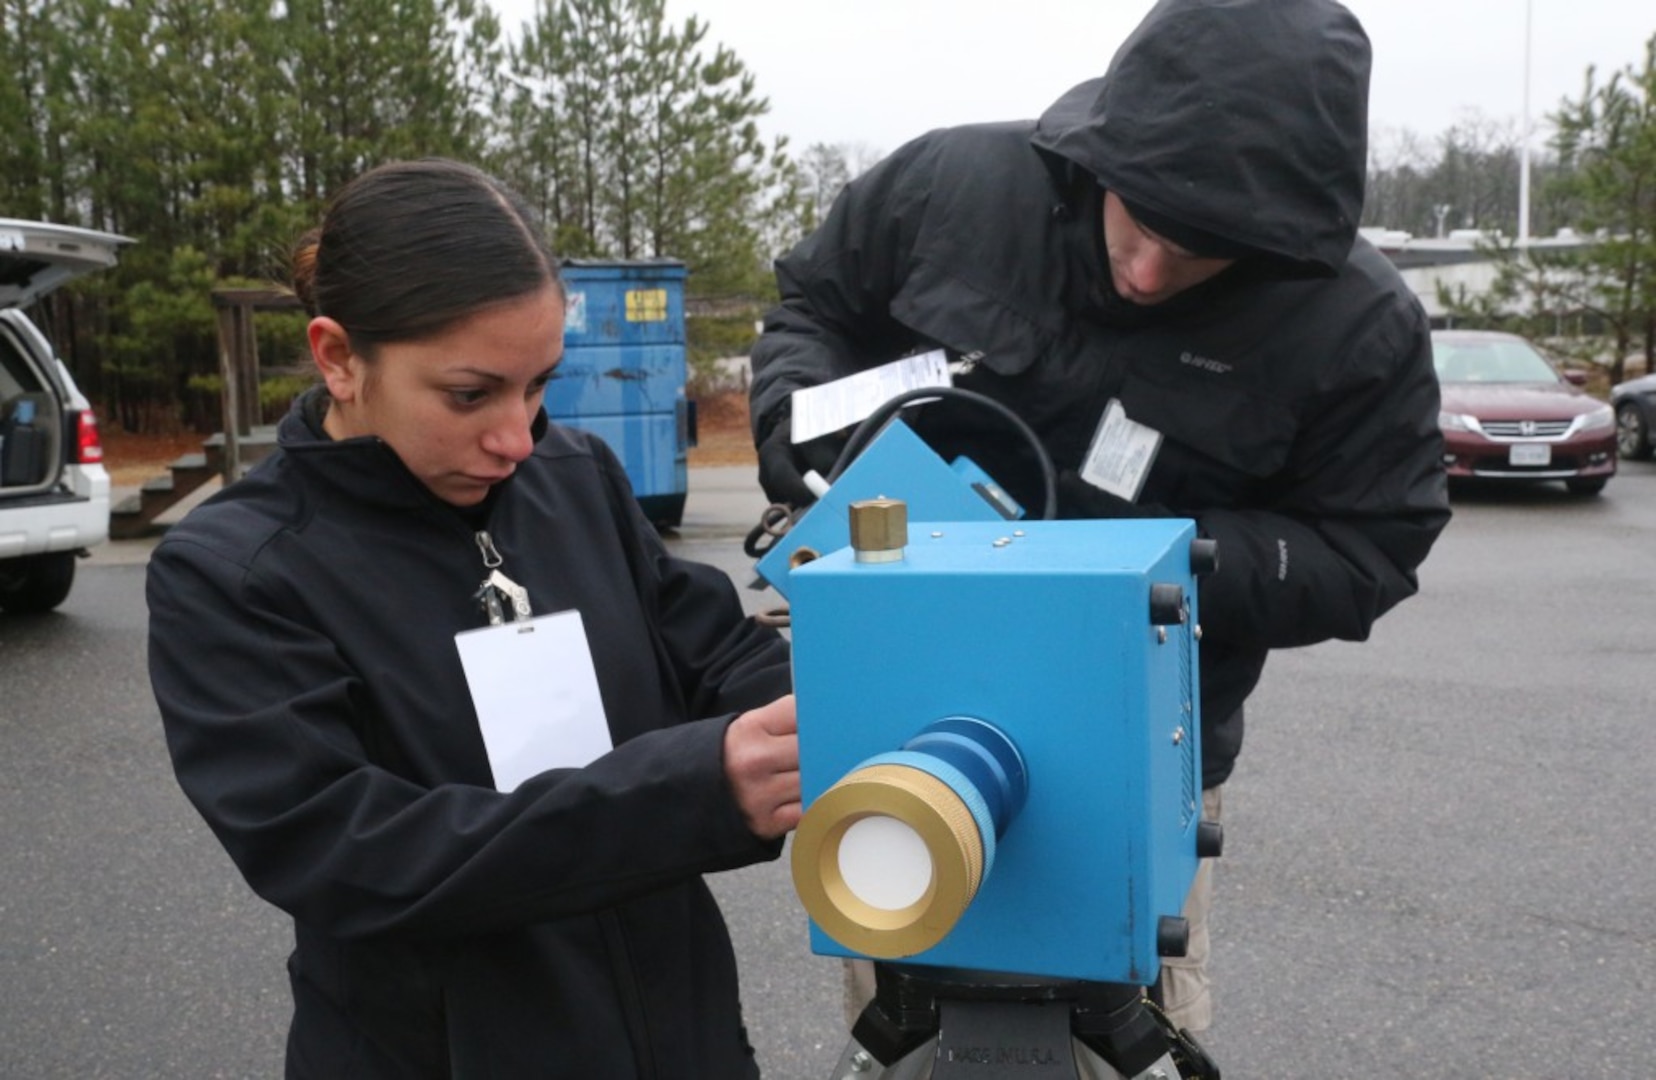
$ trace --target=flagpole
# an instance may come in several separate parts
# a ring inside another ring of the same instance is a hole
[[[1523,107],[1519,201],[1518,246],[1522,249],[1530,244],[1530,153],[1531,131],[1530,106],[1532,19],[1533,0],[1526,0],[1526,11],[1523,80]]]

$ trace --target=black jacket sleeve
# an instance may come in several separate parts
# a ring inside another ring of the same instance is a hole
[[[1305,404],[1306,423],[1299,433],[1276,495],[1265,506],[1197,512],[1200,529],[1218,542],[1220,570],[1202,583],[1200,602],[1202,626],[1214,644],[1253,649],[1299,646],[1331,639],[1364,640],[1379,616],[1418,590],[1417,570],[1450,517],[1437,416],[1439,395],[1424,318],[1392,319],[1393,333],[1371,331],[1339,360],[1347,373],[1325,397]]]
[[[686,715],[697,717],[739,713],[771,702],[791,691],[791,668],[787,644],[776,632],[745,616],[738,595],[728,577],[716,567],[672,556],[643,515],[631,492],[622,464],[605,448],[599,449],[609,505],[629,549],[636,584],[656,629],[658,640],[683,692]]]
[[[926,203],[927,185],[917,178],[932,152],[925,137],[901,148],[843,188],[820,227],[775,264],[781,303],[766,316],[764,332],[750,353],[753,375],[749,399],[755,443],[763,442],[773,427],[790,413],[790,394],[797,388],[818,385],[891,360],[909,351],[916,343],[913,333],[892,317],[890,304],[902,285]]]
[[[378,733],[391,724],[430,732],[424,749],[433,757],[475,755],[476,735],[445,706],[408,704],[406,714],[363,721],[387,696],[369,694],[368,685],[403,678],[407,669],[366,670],[351,662],[340,642],[319,631],[287,583],[273,582],[228,549],[180,536],[159,545],[149,568],[150,671],[178,781],[256,892],[320,932],[342,939],[387,934],[432,939],[479,934],[598,910],[702,874],[774,858],[781,847],[749,833],[723,779],[723,735],[734,712],[787,691],[786,643],[740,618],[729,581],[655,551],[658,630],[697,711],[666,709],[654,728],[627,740],[583,769],[549,769],[506,794],[478,782],[421,783]],[[384,635],[384,623],[364,616],[363,631]]]

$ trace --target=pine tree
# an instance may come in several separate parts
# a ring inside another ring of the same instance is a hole
[[[627,259],[669,257],[685,261],[697,296],[769,291],[768,261],[801,230],[799,180],[783,140],[764,141],[757,121],[769,111],[752,75],[732,51],[721,45],[706,53],[707,24],[692,17],[677,27],[666,24],[664,0],[543,0],[511,55],[506,114],[519,139],[502,157],[503,171],[541,207],[556,245],[563,254]]]
[[[1656,360],[1656,38],[1654,34],[1647,44],[1642,68],[1630,65],[1600,85],[1589,68],[1581,97],[1568,103],[1555,117],[1555,147],[1573,170],[1562,183],[1579,210],[1581,229],[1601,238],[1581,260],[1581,267],[1590,281],[1589,304],[1610,326],[1614,342],[1611,381],[1621,381],[1627,354],[1636,347],[1643,351],[1647,372]]]

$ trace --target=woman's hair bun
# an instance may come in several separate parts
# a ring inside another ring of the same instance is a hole
[[[321,237],[321,228],[313,228],[302,235],[294,246],[291,258],[291,282],[293,291],[311,317],[318,316],[315,291],[319,248]]]

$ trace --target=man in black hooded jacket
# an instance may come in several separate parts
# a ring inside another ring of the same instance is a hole
[[[843,191],[821,227],[776,264],[781,298],[753,352],[752,415],[762,483],[771,498],[801,506],[812,499],[801,474],[832,462],[836,439],[792,442],[790,394],[913,353],[944,348],[957,385],[1007,404],[1038,433],[1058,469],[1061,516],[1187,516],[1219,544],[1220,569],[1201,584],[1201,691],[1205,802],[1211,814],[1242,745],[1243,703],[1258,681],[1269,649],[1367,637],[1376,618],[1417,589],[1416,570],[1449,518],[1437,422],[1438,394],[1424,312],[1387,260],[1357,234],[1365,179],[1369,43],[1357,19],[1333,0],[1162,0],[1118,50],[1106,74],[1065,93],[1039,120],[937,130],[905,145]],[[1028,508],[1040,504],[1035,456],[992,415],[944,400],[905,417],[943,457],[970,456]],[[1164,990],[1176,1021],[1196,1031],[1208,1025],[1204,871],[1192,896],[1192,957],[1164,972]],[[1110,437],[1160,442],[1148,469],[1095,487],[1083,465],[1107,409],[1115,420]]]

